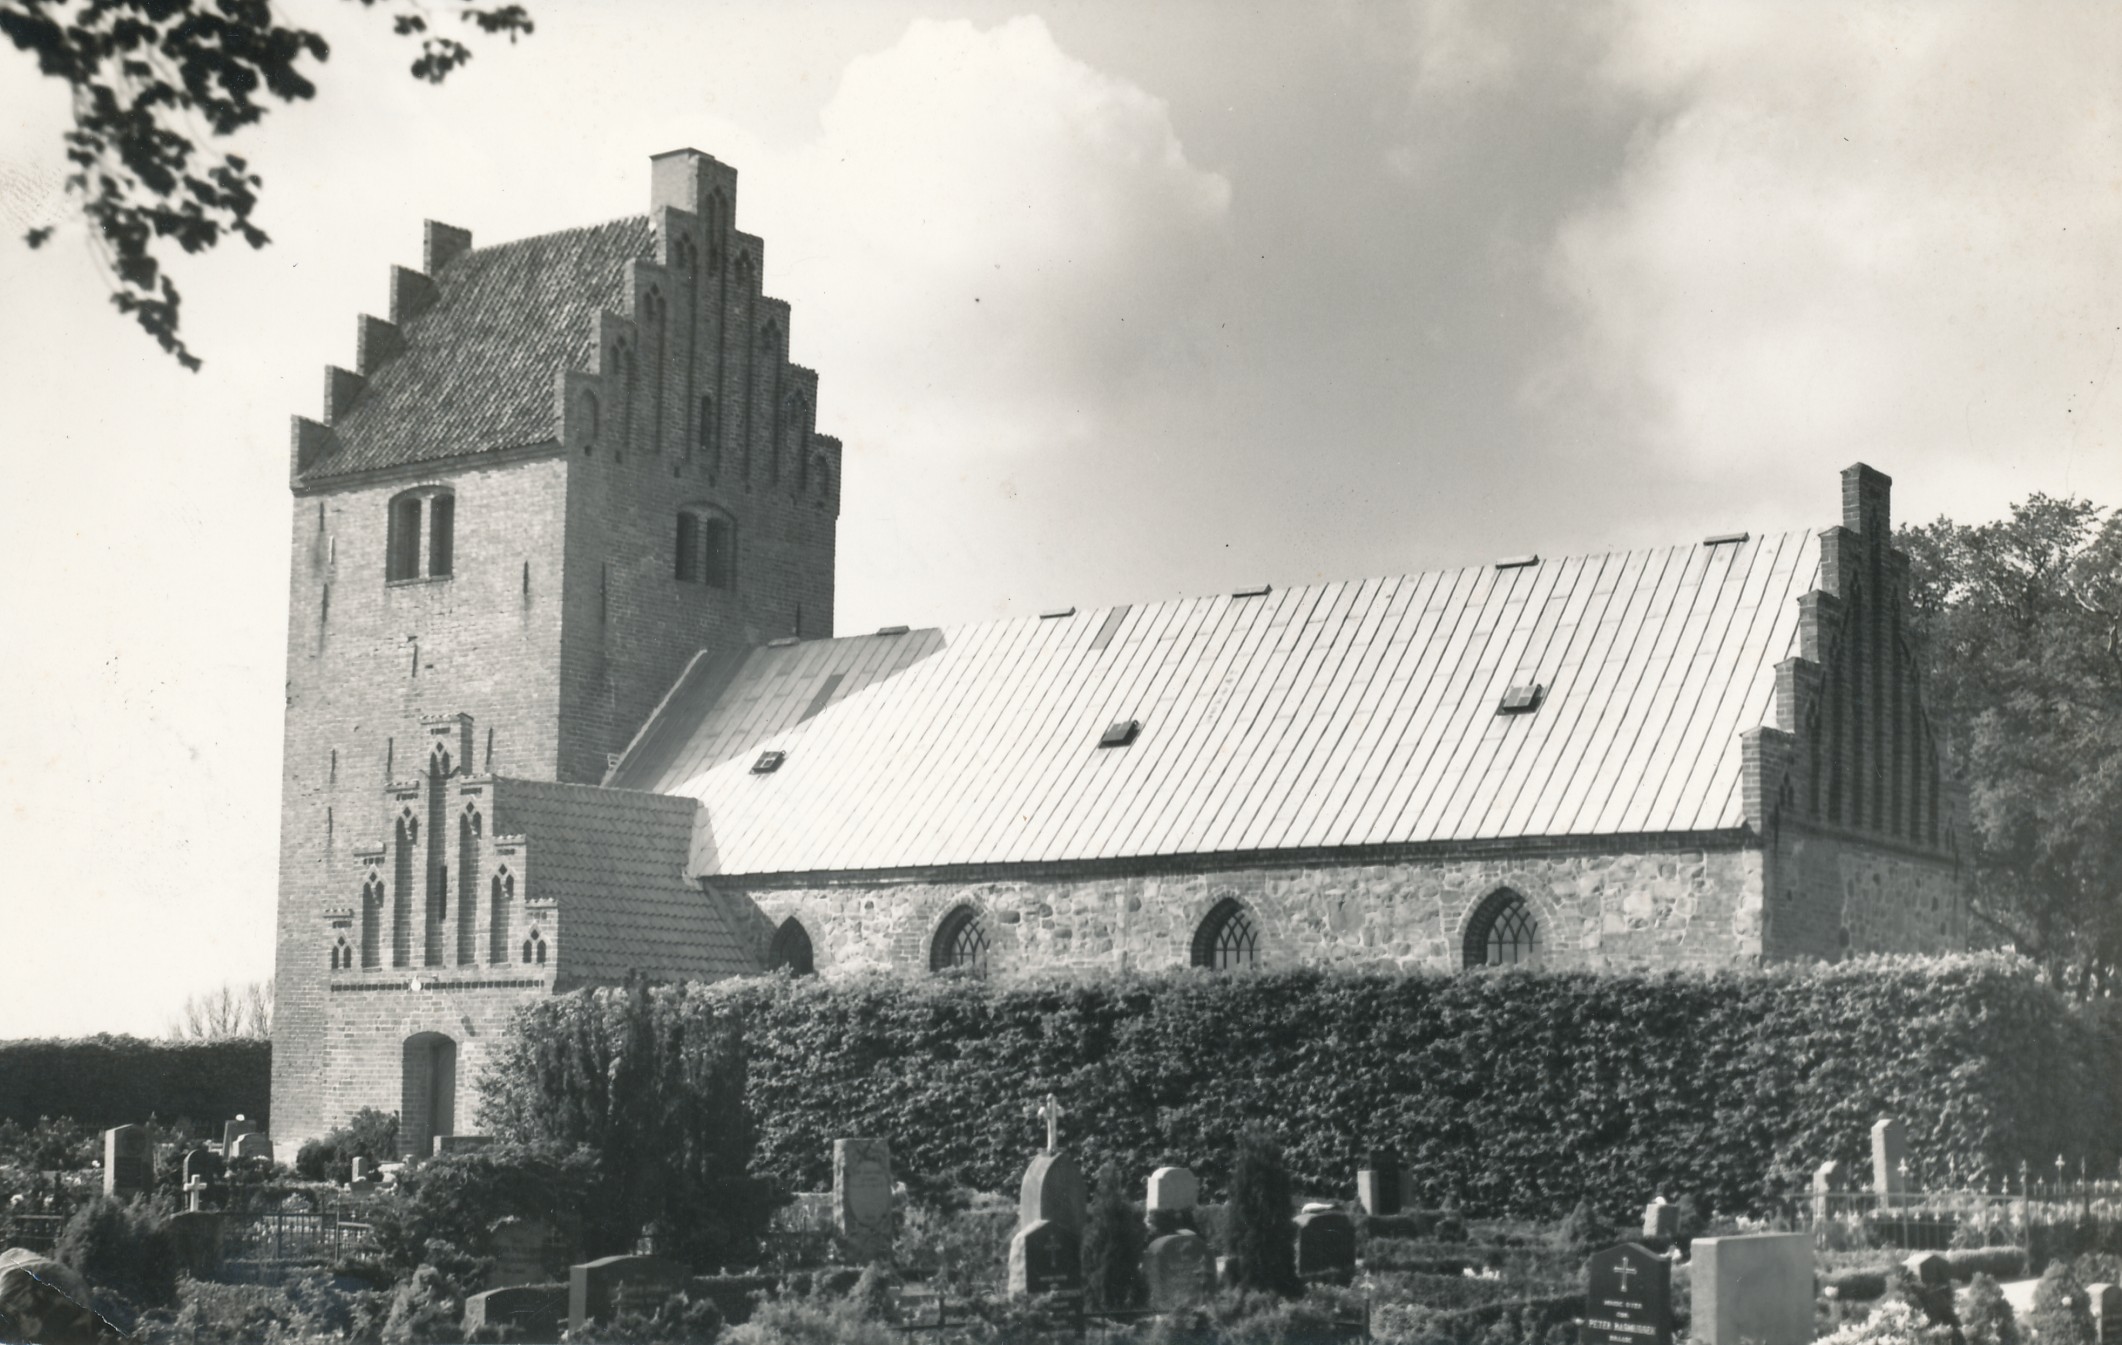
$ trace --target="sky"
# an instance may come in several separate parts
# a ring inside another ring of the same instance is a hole
[[[1898,519],[1990,520],[2036,491],[2122,505],[2122,8],[2086,3],[1457,3],[1453,0],[934,2],[927,0],[527,0],[537,32],[519,44],[489,41],[440,89],[408,77],[412,52],[376,9],[339,0],[281,0],[278,12],[332,42],[314,101],[281,107],[227,143],[263,176],[263,251],[233,243],[177,266],[186,336],[206,367],[187,374],[119,316],[62,188],[66,90],[12,49],[0,51],[0,593],[0,915],[6,927],[0,1037],[163,1030],[189,995],[271,974],[285,626],[288,416],[320,414],[324,364],[353,365],[356,314],[385,312],[387,267],[419,264],[423,218],[496,242],[645,211],[650,154],[692,145],[739,170],[738,225],[765,238],[765,288],[793,305],[792,357],[819,372],[818,426],[846,442],[836,618],[842,633],[1453,566],[1529,552],[1553,556],[1838,522],[1838,469],[1861,459],[1893,475]],[[16,240],[43,223],[59,233],[36,253]]]

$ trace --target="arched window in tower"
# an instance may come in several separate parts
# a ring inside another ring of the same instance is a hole
[[[404,492],[391,500],[387,514],[386,580],[392,582],[447,578],[453,573],[454,547],[454,495],[448,488],[430,487]]]
[[[335,971],[352,968],[352,950],[343,934],[337,937],[330,951],[330,970]]]
[[[526,964],[544,965],[547,959],[547,945],[540,931],[534,928],[522,946],[522,961]]]
[[[785,920],[777,929],[770,944],[768,956],[769,970],[789,969],[792,975],[803,976],[814,974],[814,955],[811,939],[803,925],[793,916]]]
[[[1508,888],[1501,888],[1484,898],[1466,927],[1463,952],[1464,966],[1470,968],[1535,964],[1538,959],[1539,947],[1538,930],[1532,909],[1521,895]]]
[[[939,925],[931,945],[931,970],[937,972],[960,970],[975,975],[984,975],[988,968],[988,942],[977,914],[970,905],[960,905],[952,910]]]
[[[774,478],[778,481],[781,473],[780,464],[785,461],[799,492],[807,489],[809,425],[810,414],[807,400],[800,390],[789,393],[782,408],[779,440],[776,445]]]
[[[381,921],[384,896],[383,884],[378,876],[372,874],[363,887],[361,897],[360,930],[361,964],[364,968],[374,968],[380,966],[380,953]]]
[[[475,803],[467,803],[460,817],[459,834],[459,866],[457,931],[455,960],[458,965],[474,965],[476,961],[476,915],[479,873],[479,845],[483,831],[483,819]]]
[[[674,554],[674,575],[681,582],[704,584],[711,588],[727,589],[733,586],[735,525],[727,514],[712,505],[695,505],[682,508],[677,515]]]
[[[1258,930],[1245,908],[1234,898],[1225,898],[1216,904],[1198,926],[1192,940],[1191,962],[1193,966],[1219,971],[1252,967],[1258,962]]]
[[[592,454],[600,431],[599,417],[600,413],[599,401],[594,391],[583,389],[577,397],[574,430],[584,455]]]
[[[507,963],[510,938],[510,923],[514,894],[514,878],[507,865],[499,866],[490,883],[489,945],[489,964],[499,965]]]

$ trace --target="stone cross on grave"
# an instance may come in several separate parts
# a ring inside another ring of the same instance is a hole
[[[1628,1290],[1630,1278],[1638,1271],[1633,1265],[1624,1261],[1616,1272],[1616,1276],[1624,1293]]]
[[[1048,1093],[1038,1113],[1045,1120],[1047,1127],[1046,1151],[1050,1153],[1058,1152],[1058,1121],[1066,1113],[1053,1094]]]

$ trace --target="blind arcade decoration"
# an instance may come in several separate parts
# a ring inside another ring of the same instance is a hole
[[[1584,1345],[1672,1345],[1670,1263],[1639,1243],[1625,1243],[1594,1254],[1588,1264],[1585,1318],[1580,1339]]]

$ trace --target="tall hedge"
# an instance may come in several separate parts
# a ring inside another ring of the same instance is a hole
[[[166,1125],[187,1117],[204,1131],[240,1114],[259,1121],[267,1117],[270,1092],[270,1043],[264,1040],[175,1042],[103,1035],[88,1038],[0,1041],[0,1118],[27,1127],[42,1117],[69,1117],[96,1130],[155,1118]]]
[[[2122,1134],[2122,1033],[2109,1015],[2068,1005],[2013,959],[1988,956],[1938,960],[1886,959],[1756,973],[1380,975],[1312,971],[1224,976],[1193,974],[1006,988],[955,979],[842,983],[762,978],[695,989],[743,1039],[716,1047],[724,1060],[742,1056],[760,1171],[800,1188],[829,1183],[831,1140],[844,1136],[888,1137],[898,1169],[990,1190],[1011,1190],[1044,1134],[1031,1108],[1049,1090],[1067,1106],[1066,1138],[1092,1167],[1111,1157],[1138,1180],[1161,1163],[1189,1165],[1216,1191],[1227,1183],[1238,1134],[1256,1125],[1278,1140],[1300,1190],[1348,1193],[1362,1156],[1375,1147],[1400,1150],[1427,1202],[1456,1201],[1473,1210],[1557,1217],[1582,1201],[1620,1213],[1659,1193],[1741,1212],[1803,1189],[1813,1167],[1829,1157],[1868,1174],[1868,1127],[1883,1112],[1905,1119],[1915,1162],[1985,1175],[2084,1156],[2095,1171],[2112,1172]],[[608,1018],[615,991],[545,1000],[519,1020],[513,1060],[554,1059],[557,1044]],[[684,1113],[681,1078],[698,1067],[657,1065],[647,1093]]]

